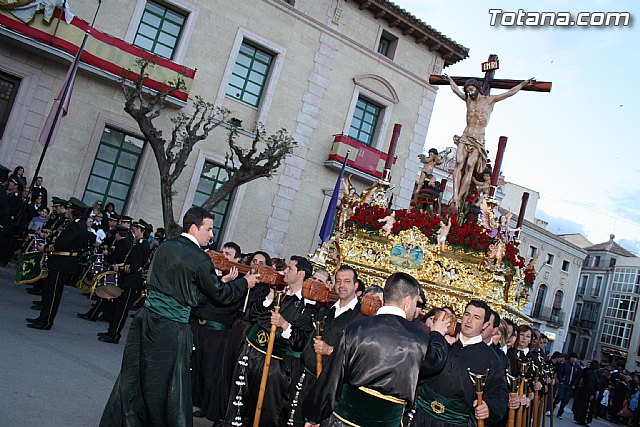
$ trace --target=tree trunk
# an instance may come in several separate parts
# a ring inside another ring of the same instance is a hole
[[[173,196],[172,183],[167,176],[161,176],[161,198],[163,221],[167,237],[174,237],[180,233],[180,225],[175,221],[173,209]]]

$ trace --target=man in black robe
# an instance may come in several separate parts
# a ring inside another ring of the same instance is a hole
[[[235,364],[235,360],[231,361],[227,356],[228,348],[234,320],[242,308],[244,301],[241,300],[233,304],[220,305],[209,299],[205,303],[192,310],[190,323],[192,330],[195,349],[191,358],[193,395],[193,404],[201,409],[192,414],[200,418],[205,417],[214,422],[214,426],[222,425],[227,406]],[[233,242],[228,242],[223,245],[221,252],[226,259],[234,263],[239,263],[242,255],[240,246]],[[255,274],[247,274],[242,278],[238,278],[238,270],[235,266],[226,274],[216,271],[222,283],[226,283],[238,281],[257,281]]]
[[[411,426],[418,427],[437,427],[469,425],[471,416],[484,420],[486,424],[496,424],[504,417],[508,406],[508,392],[503,365],[497,354],[482,339],[481,333],[489,324],[491,310],[485,302],[473,299],[465,309],[462,320],[459,340],[450,346],[445,368],[439,375],[429,378],[420,386],[416,405],[416,412]],[[476,388],[470,377],[470,373],[486,375],[482,404],[478,405],[476,397]]]
[[[359,285],[357,273],[351,266],[343,265],[336,271],[334,289],[339,299],[330,307],[319,308],[314,320],[322,325],[321,340],[314,335],[310,337],[302,353],[302,360],[305,368],[299,379],[293,378],[292,399],[289,417],[287,425],[302,427],[305,423],[301,408],[304,401],[317,379],[317,355],[321,355],[323,368],[327,366],[335,349],[338,345],[346,327],[353,321],[362,317],[360,304],[356,295]]]
[[[274,291],[270,290],[268,294],[256,299],[250,310],[250,314],[254,321],[248,332],[234,372],[231,394],[224,424],[226,426],[252,426],[256,408],[267,348],[269,342],[271,325],[277,326],[273,350],[260,420],[260,427],[286,427],[291,399],[290,386],[292,378],[298,379],[303,369],[300,354],[313,330],[312,317],[315,307],[307,307],[302,296],[302,286],[304,281],[312,276],[312,266],[306,258],[293,256],[284,272],[284,280],[288,287],[279,313],[271,312],[274,306]]]
[[[444,338],[450,320],[439,319],[434,322],[434,331],[428,335],[412,323],[419,295],[419,284],[416,279],[405,273],[394,273],[387,279],[384,289],[384,305],[375,316],[355,321],[348,326],[327,367],[320,376],[303,405],[303,412],[308,426],[322,425],[331,427],[361,425],[365,426],[396,427],[401,426],[403,413],[406,405],[412,406],[419,377],[427,377],[437,374],[444,366],[448,346]]]
[[[201,248],[213,238],[213,216],[203,208],[193,207],[187,211],[183,219],[183,232],[181,236],[167,241],[160,246],[154,256],[148,276],[147,295],[144,305],[137,313],[131,325],[124,351],[121,370],[108,401],[100,422],[100,427],[131,426],[193,426],[192,402],[189,360],[192,349],[192,337],[188,322],[191,308],[203,303],[207,297],[222,304],[230,304],[242,299],[252,284],[242,283],[221,285],[217,279],[210,259]]]

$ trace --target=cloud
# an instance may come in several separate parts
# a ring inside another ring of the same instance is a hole
[[[637,256],[640,256],[640,240],[639,240],[620,239],[617,243],[624,248],[633,253]]]
[[[636,188],[615,188],[610,192],[609,197],[613,211],[618,216],[628,220],[637,224],[640,224],[640,212],[637,207],[640,200],[640,189]]]
[[[555,234],[568,234],[579,233],[586,236],[587,234],[584,225],[569,219],[558,216],[553,216],[539,209],[536,211],[536,217],[548,222],[547,230]]]

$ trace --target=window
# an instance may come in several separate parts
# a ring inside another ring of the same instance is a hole
[[[555,295],[551,314],[552,317],[558,317],[562,308],[563,298],[564,295],[562,290],[558,290]]]
[[[151,1],[147,1],[145,7],[134,41],[134,45],[168,59],[172,59],[185,22],[186,16],[167,7],[159,3]]]
[[[398,38],[385,30],[383,30],[378,41],[377,52],[393,60],[395,54]]]
[[[620,292],[633,293],[638,293],[638,284],[640,280],[640,276],[637,269],[629,268],[616,268],[613,279],[612,288],[611,286],[612,291]]]
[[[530,246],[528,249],[528,257],[531,258],[535,257],[538,251],[537,247],[533,246]]]
[[[367,145],[371,145],[373,141],[374,136],[382,109],[381,107],[359,96],[355,109],[349,131],[349,137],[354,139]]]
[[[580,285],[578,289],[578,293],[579,295],[583,295],[586,291],[587,284],[588,280],[588,276],[587,275],[583,275],[582,278]]]
[[[212,194],[223,184],[228,180],[228,174],[226,170],[219,166],[211,162],[205,161],[203,167],[192,203],[193,206],[201,206],[211,194]],[[230,193],[210,211],[214,216],[214,224],[213,228],[214,234],[214,239],[219,247],[223,243],[216,240],[221,236],[230,204],[232,193]]]
[[[0,72],[0,138],[2,137],[6,124],[8,121],[15,99],[19,86],[21,80],[19,78]]]
[[[601,343],[609,344],[623,348],[628,348],[631,335],[633,329],[633,325],[628,323],[606,319],[604,321],[601,339]]]
[[[600,265],[601,257],[602,256],[595,256],[594,261],[593,267],[594,265],[594,267],[598,267]]]
[[[266,83],[270,67],[274,56],[243,41],[238,54],[235,65],[232,72],[226,94],[236,99],[256,107],[259,105],[262,93]]]
[[[628,295],[614,294],[607,300],[607,305],[606,316],[619,320],[635,321],[635,315],[638,302],[638,298]]]
[[[547,254],[546,263],[547,265],[552,266],[554,261],[554,255],[549,253]]]
[[[582,314],[583,304],[582,302],[577,302],[575,307],[574,314],[574,319],[578,320],[580,319]]]
[[[602,287],[603,277],[601,276],[597,276],[596,279],[592,292],[592,296],[597,297],[601,296],[600,295],[601,287]]]
[[[532,317],[538,317],[540,314],[544,301],[547,288],[546,284],[541,284],[538,290],[534,306],[532,313]]]
[[[562,271],[567,272],[569,271],[570,266],[570,262],[566,260],[563,260],[562,267]]]
[[[130,191],[137,169],[144,144],[144,140],[105,126],[100,142],[100,145],[90,173],[88,182],[84,192],[83,201],[90,206],[97,200],[101,200],[105,204],[113,201],[117,212],[122,213],[126,206]]]

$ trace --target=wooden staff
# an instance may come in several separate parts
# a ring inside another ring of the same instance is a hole
[[[554,396],[554,386],[555,376],[552,371],[551,377],[550,388],[550,396],[551,402],[550,413],[550,427],[554,427]]]
[[[521,400],[524,395],[525,374],[528,369],[528,363],[520,363],[520,371],[518,391],[518,395]],[[524,412],[525,408],[521,405],[517,410],[516,419],[516,424],[515,422],[516,427],[523,427],[523,420]]]
[[[484,383],[489,373],[489,369],[487,369],[485,374],[476,374],[470,371],[468,367],[468,372],[470,377],[476,388],[477,402],[477,406],[480,406],[483,402],[483,391]],[[477,427],[484,427],[484,419],[477,419]]]
[[[539,376],[538,367],[534,364],[532,366],[534,370],[534,380],[532,386],[534,390],[533,411],[533,427],[538,427],[539,419],[539,411],[540,407],[539,396],[539,392],[536,388],[536,382],[539,382],[540,377]]]
[[[518,391],[518,383],[517,378],[510,375],[507,370],[506,376],[510,389],[510,399],[513,395],[517,395]],[[515,414],[516,410],[509,408],[508,413],[507,427],[514,427],[515,419]]]
[[[524,426],[525,427],[530,427],[531,425],[532,405],[530,400],[530,404],[526,407],[525,414],[523,422]],[[528,379],[525,385],[525,393],[528,398],[529,396],[531,391],[532,385],[532,379]]]
[[[322,340],[322,335],[324,327],[324,320],[318,320],[313,322],[315,327],[316,333],[315,339]],[[316,377],[319,377],[321,373],[323,368],[322,363],[322,354],[316,352]]]
[[[256,409],[254,417],[253,427],[259,427],[261,414],[266,388],[271,360],[274,345],[277,326],[272,324],[271,327],[262,375]],[[275,296],[276,305],[274,309],[275,313],[279,313],[280,311],[281,298],[284,293],[276,291]]]

